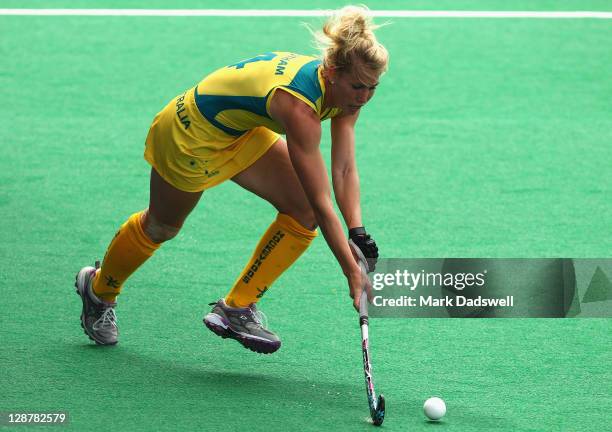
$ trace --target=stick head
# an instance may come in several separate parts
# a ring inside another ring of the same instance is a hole
[[[380,393],[377,400],[375,409],[371,413],[372,420],[374,425],[379,426],[383,424],[385,413],[385,401],[384,396]]]

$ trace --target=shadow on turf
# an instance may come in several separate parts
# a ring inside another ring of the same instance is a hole
[[[268,405],[292,412],[302,412],[306,415],[312,414],[341,424],[346,427],[372,426],[363,420],[368,408],[360,371],[355,372],[355,384],[326,382],[313,368],[306,364],[301,368],[289,368],[272,362],[265,366],[252,364],[247,352],[244,358],[243,369],[228,369],[228,365],[205,363],[187,363],[193,358],[178,358],[174,360],[155,357],[153,352],[138,352],[121,345],[110,347],[83,344],[63,346],[63,355],[78,357],[84,373],[91,375],[96,370],[94,380],[106,380],[108,385],[138,388],[141,394],[153,393],[163,388],[165,392],[192,401],[198,400],[233,405],[240,401],[240,405],[245,407],[261,405],[263,399]],[[112,383],[108,382],[107,370],[112,369]]]
[[[424,422],[429,425],[445,426],[445,422],[437,420],[425,420]]]
[[[262,358],[246,351],[244,356],[230,356],[227,363],[210,362],[207,358],[195,358],[180,354],[173,358],[158,358],[159,350],[139,351],[125,345],[106,347],[85,343],[80,345],[57,344],[55,354],[48,352],[49,361],[56,355],[64,362],[81,365],[71,372],[88,376],[83,386],[98,385],[109,387],[129,389],[128,394],[135,390],[140,398],[163,389],[168,396],[170,405],[180,411],[184,402],[233,406],[240,405],[244,416],[248,417],[248,407],[260,406],[263,400],[276,413],[283,413],[285,426],[290,429],[299,425],[291,423],[296,415],[315,416],[337,426],[339,430],[372,430],[372,425],[367,414],[367,404],[360,370],[356,371],[354,382],[328,382],[310,365],[288,367],[268,357],[266,363],[256,362]],[[395,393],[393,405],[398,410],[384,422],[392,428],[399,421],[407,421],[415,427],[436,428],[469,426],[472,431],[497,430],[518,430],[512,420],[473,406],[455,403],[451,417],[440,421],[418,420],[423,414],[419,407],[423,400],[407,395],[404,390]]]

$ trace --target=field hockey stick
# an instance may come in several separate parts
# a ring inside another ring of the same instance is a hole
[[[369,329],[368,304],[367,281],[363,283],[361,295],[359,301],[359,320],[361,332],[363,363],[367,397],[370,411],[370,415],[374,425],[379,426],[383,423],[385,414],[385,401],[384,397],[381,393],[377,399],[375,393],[369,349]],[[350,245],[359,259],[359,263],[364,281],[367,276],[368,264],[360,249],[349,239]]]

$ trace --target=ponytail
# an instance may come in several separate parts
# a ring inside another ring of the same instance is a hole
[[[324,25],[321,31],[315,32],[311,31],[315,39],[317,46],[321,51],[324,67],[328,69],[332,68],[341,72],[350,71],[356,72],[359,76],[379,75],[386,71],[388,64],[388,53],[385,47],[379,43],[373,31],[381,26],[374,25],[366,6],[346,6],[335,13]]]

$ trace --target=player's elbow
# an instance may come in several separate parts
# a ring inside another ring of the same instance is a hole
[[[332,168],[332,175],[333,179],[343,180],[353,175],[356,175],[356,171],[353,165],[349,164],[344,164],[346,165],[337,166]]]
[[[347,187],[354,187],[359,185],[359,175],[355,165],[348,164],[345,166],[339,167],[335,169],[332,169],[332,183],[335,191],[342,190]]]
[[[336,213],[334,213],[333,204],[331,200],[331,197],[328,193],[328,195],[312,201],[311,204],[312,209],[315,219],[318,223],[318,225],[321,225],[322,221],[326,220],[331,217]]]

